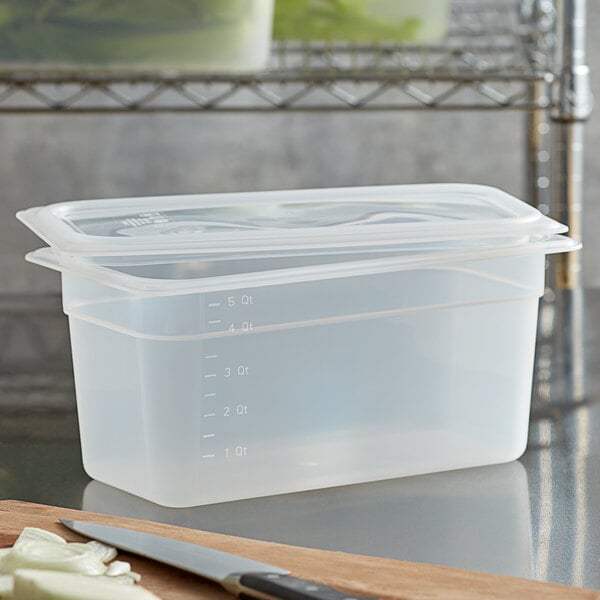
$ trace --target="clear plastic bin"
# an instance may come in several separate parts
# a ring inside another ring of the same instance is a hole
[[[282,40],[316,40],[366,42],[418,42],[422,43],[440,41],[446,34],[448,29],[450,0],[275,0],[274,38]]]
[[[503,192],[476,186],[395,186],[389,187],[97,201],[65,203],[21,212],[18,217],[52,245],[29,255],[29,260],[62,271],[64,310],[69,315],[84,466],[91,477],[165,506],[181,507],[510,461],[520,456],[526,447],[538,303],[543,290],[545,254],[576,249],[579,245],[560,234],[565,228]]]
[[[178,69],[189,71],[244,71],[260,69],[266,65],[270,47],[274,0],[129,0],[118,2],[111,0],[0,0],[0,67],[41,68],[57,69],[68,68]]]

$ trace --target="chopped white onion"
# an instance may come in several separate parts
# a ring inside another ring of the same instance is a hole
[[[67,543],[65,539],[53,533],[34,527],[26,527],[22,532],[12,548],[0,549],[0,600],[159,600],[157,596],[135,584],[141,580],[141,575],[132,571],[129,562],[112,560],[118,555],[116,549],[98,541]]]
[[[158,597],[142,587],[126,585],[107,577],[93,577],[72,573],[25,569],[15,571],[14,580],[14,600],[158,600]]]
[[[12,574],[18,569],[39,569],[72,572],[88,575],[102,575],[106,570],[104,563],[98,558],[93,549],[86,544],[73,543],[69,544],[59,544],[52,542],[31,540],[22,542],[12,548],[11,552],[6,554],[0,563],[0,572],[4,574]]]
[[[35,527],[25,527],[14,544],[16,546],[25,541],[42,541],[66,544],[66,540],[57,534]]]
[[[14,580],[12,575],[0,575],[0,599],[13,599],[13,592]]]
[[[127,574],[127,573],[131,572],[131,566],[129,562],[123,561],[114,561],[109,564],[105,575],[110,576],[114,576],[114,577]]]
[[[113,547],[103,543],[95,540],[92,540],[86,543],[88,545],[93,548],[93,549],[102,562],[108,562],[113,560],[117,555],[117,550]]]

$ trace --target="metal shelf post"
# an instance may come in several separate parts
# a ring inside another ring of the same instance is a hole
[[[554,162],[555,184],[554,211],[556,218],[569,226],[571,236],[581,240],[582,226],[584,152],[584,124],[591,112],[592,102],[589,80],[589,68],[586,63],[585,31],[586,19],[586,0],[559,0],[558,59],[561,66],[559,92],[557,107],[552,116],[555,123]],[[581,253],[568,253],[559,256],[557,263],[557,283],[560,288],[574,289],[580,283]]]

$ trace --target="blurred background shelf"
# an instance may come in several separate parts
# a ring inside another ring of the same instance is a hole
[[[0,69],[0,112],[61,111],[65,112],[174,111],[363,110],[440,109],[546,109],[557,102],[557,95],[551,93],[559,81],[560,71],[556,65],[556,12],[552,2],[520,2],[513,0],[458,0],[453,3],[450,32],[443,42],[431,45],[276,42],[273,47],[270,65],[265,72],[241,75],[82,69],[65,69],[61,71]],[[531,94],[530,85],[535,82],[542,84],[544,93]]]

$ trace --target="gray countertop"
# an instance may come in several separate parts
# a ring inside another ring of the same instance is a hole
[[[40,376],[12,366],[0,374],[0,496],[99,512],[160,521],[189,527],[279,542],[461,567],[600,589],[600,372],[597,364],[600,333],[600,289],[548,294],[541,308],[529,445],[520,461],[502,465],[184,509],[163,508],[87,478],[82,468],[70,370],[58,358]],[[16,306],[10,313],[24,325],[30,322]]]

